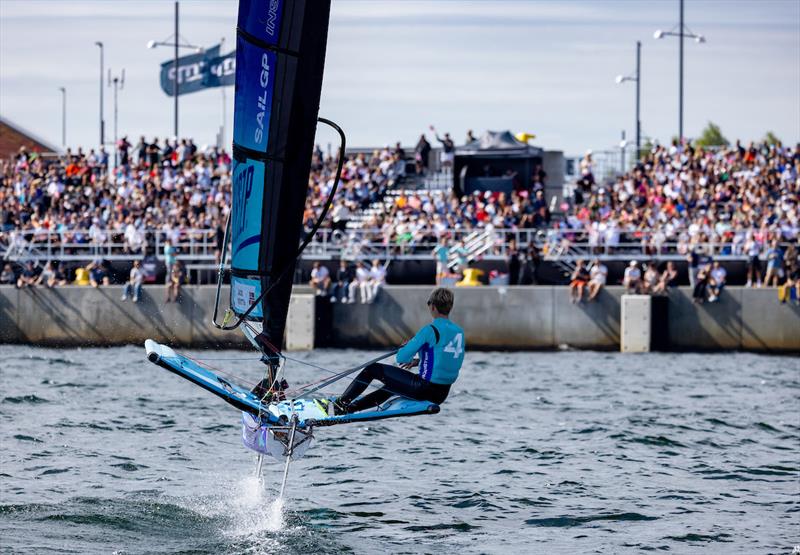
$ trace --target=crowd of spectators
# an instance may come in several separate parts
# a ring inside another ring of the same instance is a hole
[[[666,252],[669,243],[682,255],[698,248],[710,256],[725,254],[756,256],[764,254],[773,240],[783,243],[796,241],[800,227],[800,145],[793,147],[751,143],[746,146],[737,141],[734,146],[711,150],[687,145],[656,146],[644,155],[632,170],[609,182],[594,179],[592,154],[588,153],[581,161],[581,175],[576,184],[573,202],[563,206],[568,215],[555,225],[570,239],[585,240],[589,246],[599,251],[608,247],[612,253],[624,243],[640,244],[644,254],[655,255]]]
[[[800,146],[740,144],[713,150],[684,145],[654,146],[632,170],[610,181],[596,178],[591,153],[582,159],[574,196],[560,207],[564,215],[554,218],[544,192],[545,173],[539,168],[511,192],[482,192],[457,197],[450,190],[397,190],[386,196],[407,173],[425,174],[428,168],[432,146],[423,134],[412,153],[400,145],[347,156],[343,166],[340,188],[324,227],[340,230],[344,241],[356,219],[362,241],[389,247],[388,254],[428,252],[438,245],[435,254],[439,268],[464,248],[454,234],[478,230],[546,230],[550,237],[542,254],[546,256],[566,243],[585,242],[589,254],[623,251],[624,244],[638,245],[638,252],[652,257],[672,251],[689,257],[691,285],[700,274],[711,282],[712,259],[719,255],[742,255],[748,259],[748,285],[785,285],[798,270],[794,248],[800,227]],[[0,241],[35,247],[46,242],[73,246],[117,244],[124,253],[144,256],[155,254],[155,233],[166,248],[159,255],[167,265],[167,284],[182,247],[192,241],[212,246],[218,260],[231,199],[231,158],[223,149],[199,147],[191,140],[141,139],[133,145],[124,137],[115,148],[120,163],[112,169],[106,149],[67,151],[62,157],[47,159],[22,149],[14,158],[0,162]],[[319,216],[336,177],[336,159],[315,146],[303,225],[309,230]],[[30,268],[24,264],[10,267],[18,286],[56,285],[73,279],[75,269],[56,263]],[[592,279],[593,265],[582,268],[571,280],[586,287],[590,298],[594,298],[603,278]],[[114,278],[101,257],[86,269],[93,282],[101,286]],[[454,139],[431,128],[442,147],[442,163],[452,163]],[[640,280],[653,291],[659,288],[664,270],[656,278],[643,267]],[[505,243],[502,254],[516,251],[517,246]],[[519,282],[519,270],[511,271],[510,281]],[[712,286],[708,299],[719,298]],[[522,250],[518,258],[525,260],[528,251]],[[459,259],[455,266],[464,267],[467,261]]]

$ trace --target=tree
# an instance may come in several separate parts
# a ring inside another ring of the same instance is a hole
[[[722,146],[726,146],[730,144],[728,140],[723,135],[719,126],[709,121],[706,127],[704,128],[699,137],[695,142],[699,147]]]
[[[773,145],[777,146],[782,144],[782,141],[771,131],[767,131],[763,140],[764,143],[768,145]]]

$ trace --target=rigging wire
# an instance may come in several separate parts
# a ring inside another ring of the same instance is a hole
[[[334,122],[325,118],[319,117],[318,121],[327,125],[336,130],[340,137],[339,158],[337,162],[336,178],[320,215],[311,230],[306,236],[303,242],[300,246],[293,260],[283,268],[276,279],[253,301],[248,309],[238,317],[237,321],[233,325],[227,326],[223,325],[219,329],[231,330],[241,325],[247,317],[258,305],[274,287],[284,279],[288,272],[317,233],[328,213],[332,204],[340,183],[345,158],[346,142],[346,136],[340,126]],[[275,348],[275,354],[280,354],[279,350]]]

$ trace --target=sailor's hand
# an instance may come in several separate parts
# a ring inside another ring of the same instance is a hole
[[[420,362],[418,358],[416,358],[411,361],[407,363],[401,365],[401,368],[406,369],[410,369],[415,367],[419,365],[419,361]]]

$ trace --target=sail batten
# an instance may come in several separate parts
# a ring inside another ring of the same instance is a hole
[[[262,322],[264,339],[275,346],[282,343],[292,284],[293,271],[302,229],[302,216],[305,203],[313,144],[319,107],[331,0],[240,0],[237,30],[237,67],[235,96],[231,231],[231,307],[238,316],[247,313],[246,320]],[[260,300],[263,291],[270,291]]]

